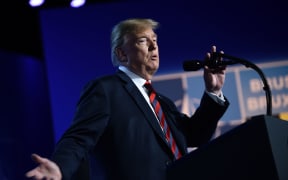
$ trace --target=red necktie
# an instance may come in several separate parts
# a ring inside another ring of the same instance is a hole
[[[179,150],[173,137],[169,127],[165,119],[165,115],[163,112],[159,102],[157,99],[157,97],[156,93],[151,84],[149,81],[145,81],[147,82],[144,84],[145,87],[148,91],[150,102],[151,103],[158,118],[160,125],[161,126],[168,144],[172,151],[176,159],[178,159],[182,156]]]

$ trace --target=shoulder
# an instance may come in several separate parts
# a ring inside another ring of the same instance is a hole
[[[100,85],[100,84],[104,85],[102,84],[108,84],[116,81],[120,81],[119,80],[115,74],[110,75],[100,76],[99,77],[92,79],[85,83],[87,84],[84,84],[83,89],[92,89],[96,86]]]
[[[104,76],[100,76],[96,78],[90,80],[85,83],[82,88],[81,92],[81,96],[83,96],[85,94],[89,94],[101,89],[102,89],[109,84],[112,84],[116,82],[117,80],[117,76],[115,75],[106,75]]]
[[[118,84],[127,83],[132,82],[130,78],[123,72],[122,71],[118,71],[114,74],[100,76],[96,78],[92,79],[85,84],[83,88],[84,89],[90,89],[101,84],[102,85],[106,86],[110,86],[111,84],[115,86]]]

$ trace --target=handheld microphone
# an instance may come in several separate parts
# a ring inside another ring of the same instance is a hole
[[[212,68],[217,68],[223,66],[236,64],[238,62],[232,61],[226,61],[222,60],[220,61],[217,57],[222,55],[214,55],[213,53],[213,56],[211,56],[210,60],[206,61],[194,60],[188,60],[183,62],[183,67],[184,71],[196,71],[204,67],[205,66],[209,66],[207,67],[214,69]]]

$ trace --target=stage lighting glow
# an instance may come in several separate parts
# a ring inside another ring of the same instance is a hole
[[[71,7],[77,8],[83,6],[85,4],[85,0],[72,0],[70,4]]]
[[[40,6],[46,1],[42,0],[30,0],[29,2],[30,6],[35,7]]]

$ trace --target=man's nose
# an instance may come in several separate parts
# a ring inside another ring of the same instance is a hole
[[[157,42],[151,41],[150,41],[148,49],[150,51],[155,50],[157,47]]]

